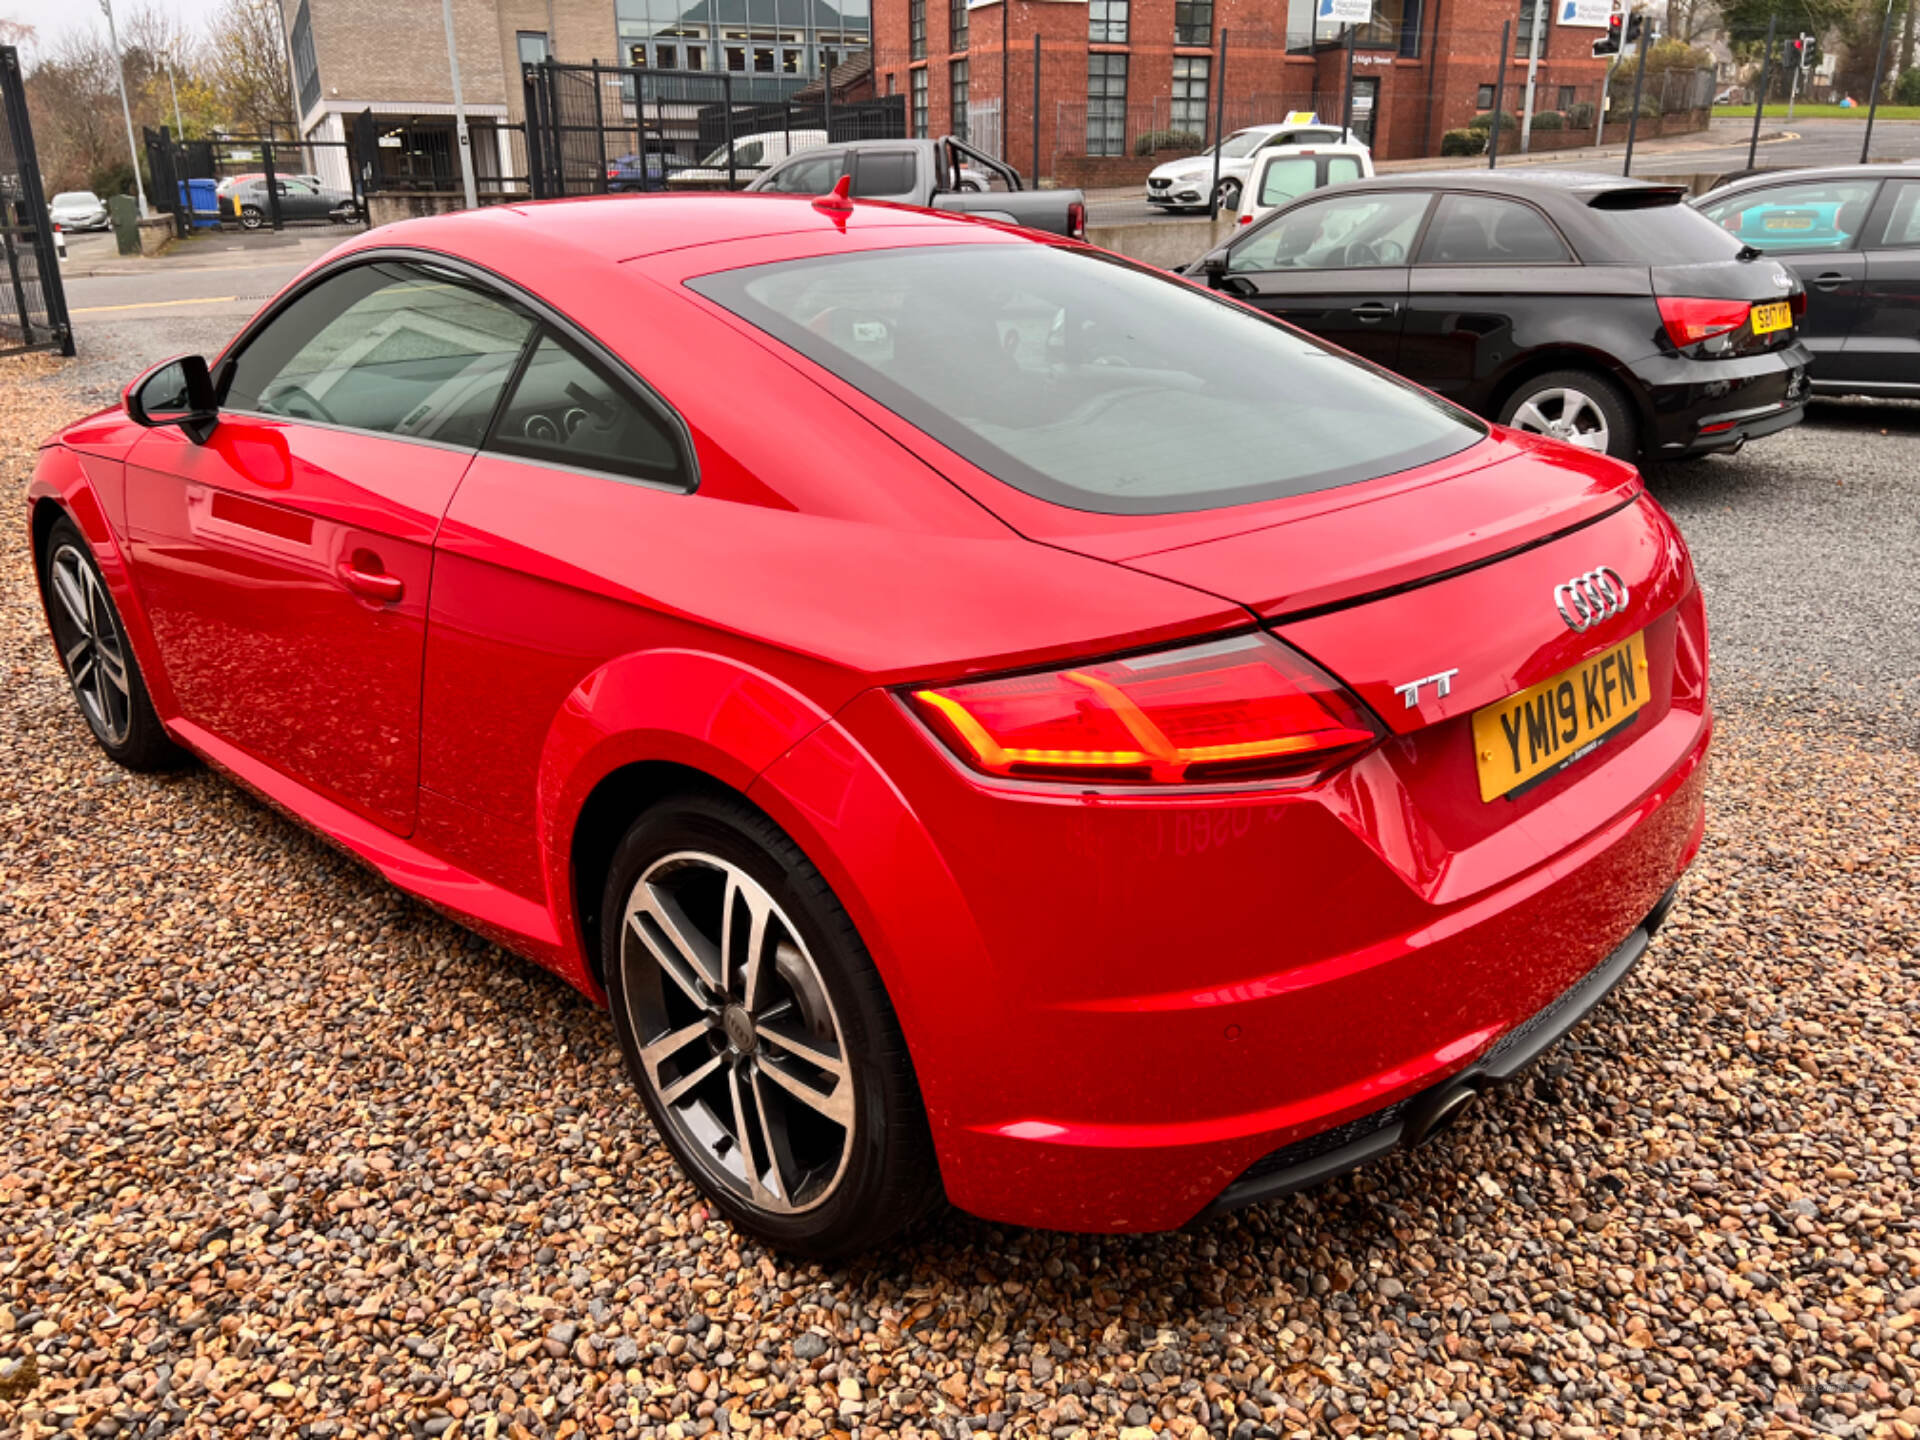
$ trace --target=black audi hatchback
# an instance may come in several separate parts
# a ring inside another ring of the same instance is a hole
[[[1791,271],[1688,206],[1680,187],[1563,171],[1398,174],[1317,191],[1275,212],[1188,267],[1189,276],[1370,359],[1488,418],[1622,458],[1679,459],[1730,450],[1796,423],[1804,413],[1809,355],[1797,334],[1805,292]]]

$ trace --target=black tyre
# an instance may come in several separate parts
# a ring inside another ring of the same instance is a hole
[[[1220,213],[1226,215],[1237,215],[1240,207],[1242,195],[1242,186],[1238,180],[1229,178],[1221,181],[1217,191]]]
[[[168,738],[155,713],[123,625],[85,539],[71,520],[62,516],[49,531],[42,559],[43,597],[55,645],[82,714],[103,750],[117,763],[134,771],[153,771],[179,764],[185,754]]]
[[[1499,423],[1530,432],[1548,435],[1573,445],[1628,460],[1637,458],[1639,447],[1638,426],[1631,403],[1616,383],[1596,373],[1582,370],[1565,370],[1546,373],[1522,383],[1500,408]]]
[[[731,795],[691,794],[660,803],[636,821],[615,854],[603,899],[602,954],[616,1035],[651,1119],[681,1167],[734,1225],[785,1251],[821,1258],[842,1256],[879,1244],[917,1220],[942,1196],[926,1120],[903,1036],[876,969],[850,920],[824,879],[789,837],[757,810]]]
[[[262,212],[257,206],[249,205],[242,205],[239,214],[239,222],[244,229],[253,230],[260,228],[263,223],[264,217]]]

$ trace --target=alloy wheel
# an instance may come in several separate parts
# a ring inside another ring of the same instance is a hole
[[[711,854],[685,850],[658,859],[637,879],[626,906],[620,945],[621,989],[642,1072],[659,1111],[709,1182],[766,1214],[791,1215],[811,1210],[835,1192],[853,1151],[857,1118],[848,1046],[818,967],[794,924],[761,883],[739,866]]]
[[[55,551],[50,569],[51,610],[55,637],[74,691],[92,728],[110,747],[126,743],[132,726],[133,703],[125,643],[110,600],[93,565],[73,544],[61,544]]]
[[[1543,390],[1530,396],[1516,409],[1508,424],[1520,430],[1546,435],[1572,445],[1600,453],[1608,453],[1610,431],[1606,416],[1594,398],[1581,390],[1562,387]]]

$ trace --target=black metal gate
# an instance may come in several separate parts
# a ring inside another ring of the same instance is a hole
[[[47,349],[72,356],[74,348],[53,235],[37,162],[17,52],[14,46],[0,46],[0,248],[4,249],[6,275],[0,285],[0,355]]]
[[[529,185],[535,199],[625,191],[742,188],[784,155],[822,143],[907,136],[906,96],[872,96],[869,69],[860,99],[844,94],[846,87],[800,76],[664,71],[604,65],[565,65],[550,61],[523,67]]]
[[[365,223],[364,167],[357,134],[347,140],[282,139],[275,135],[226,135],[183,142],[166,127],[146,128],[143,137],[155,207],[173,215],[176,235],[185,239],[193,228],[232,223],[247,229],[282,229],[290,222],[340,223],[346,219]],[[221,201],[216,192],[221,181],[236,181],[249,186],[243,193]]]

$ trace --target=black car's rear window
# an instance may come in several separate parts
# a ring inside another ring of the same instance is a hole
[[[1607,233],[1610,247],[1619,258],[1645,260],[1650,256],[1659,265],[1678,265],[1735,259],[1744,248],[1743,243],[1688,205],[1676,200],[1657,204],[1622,208],[1596,208],[1595,215]]]
[[[1179,281],[1095,255],[1042,245],[988,244],[906,248],[751,267],[694,279],[691,287],[803,354],[1000,480],[1055,504],[1107,514],[1151,514],[1196,511],[1334,488],[1417,466],[1464,450],[1486,431],[1463,412],[1266,318]]]

